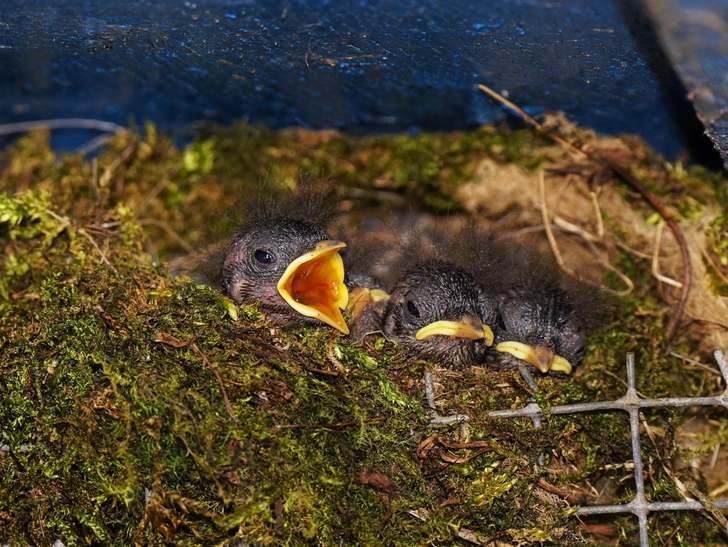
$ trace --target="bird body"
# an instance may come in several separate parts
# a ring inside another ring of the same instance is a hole
[[[394,286],[382,317],[382,330],[387,337],[395,341],[412,355],[455,368],[459,368],[484,362],[487,347],[493,343],[492,329],[488,324],[495,316],[495,303],[476,283],[471,275],[451,262],[439,260],[430,260],[421,263],[406,272]]]
[[[543,373],[570,374],[583,357],[586,347],[586,332],[603,301],[597,291],[562,274],[531,247],[469,224],[450,237],[439,231],[427,234],[406,228],[393,249],[369,234],[367,238],[348,232],[353,244],[343,258],[338,254],[347,244],[331,237],[323,227],[331,217],[323,205],[325,193],[306,192],[264,195],[247,209],[246,220],[235,237],[212,253],[206,253],[200,269],[212,273],[227,295],[238,303],[260,303],[261,310],[274,320],[327,324],[359,340],[370,334],[381,334],[398,343],[408,354],[453,368],[485,364],[493,370],[513,370],[527,363]],[[382,272],[383,257],[387,257],[388,288],[372,274]],[[348,326],[341,309],[348,309]]]
[[[351,325],[352,335],[359,338],[371,333],[381,333],[398,344],[413,357],[427,359],[449,367],[460,368],[484,362],[487,347],[493,342],[492,326],[496,315],[494,295],[478,286],[470,272],[456,263],[461,250],[454,240],[442,233],[426,234],[406,229],[394,252],[379,252],[380,256],[390,256],[389,273],[391,278],[389,295],[383,296],[381,291],[371,291],[364,287],[366,304],[359,308]],[[366,268],[366,264],[354,263],[352,269]],[[468,261],[461,258],[460,263],[465,265]]]
[[[544,374],[562,373],[568,375],[582,361],[587,345],[587,330],[595,323],[604,307],[604,298],[597,289],[563,273],[553,264],[530,247],[507,238],[500,243],[511,249],[500,269],[509,274],[501,276],[496,291],[498,295],[498,312],[494,333],[494,351],[489,353],[487,361],[490,368],[497,370],[514,370],[525,364],[531,365]]]
[[[389,296],[363,306],[352,324],[352,334],[360,338],[367,333],[380,332],[414,356],[453,368],[485,364],[492,370],[504,371],[516,369],[523,365],[532,366],[544,374],[570,374],[583,358],[587,342],[586,332],[603,307],[603,299],[597,290],[564,274],[533,246],[503,234],[495,234],[471,223],[449,237],[441,233],[426,237],[414,231],[406,235],[391,269],[397,272],[397,281],[391,284]]]
[[[191,265],[186,268],[193,278],[214,285],[221,286],[224,292],[237,303],[259,303],[261,310],[271,319],[282,322],[301,321],[313,324],[325,323],[348,335],[349,330],[341,312],[348,304],[348,290],[344,282],[344,268],[342,259],[338,252],[347,245],[331,237],[323,227],[332,215],[325,204],[329,191],[317,191],[304,187],[297,192],[289,190],[277,191],[266,187],[260,189],[258,197],[247,202],[244,213],[245,220],[234,237],[224,245],[218,245],[187,262]]]

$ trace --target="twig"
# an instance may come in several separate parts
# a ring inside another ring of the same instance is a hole
[[[115,170],[125,161],[131,156],[136,146],[136,140],[132,139],[125,149],[121,153],[106,169],[99,180],[99,187],[106,187],[110,181]]]
[[[711,457],[711,459],[709,467],[712,472],[715,468],[719,454],[721,446],[720,442],[716,442],[714,446],[713,453]]]
[[[548,216],[545,193],[545,179],[543,169],[539,173],[539,191],[542,219],[543,224],[546,235],[553,254],[560,268],[569,274],[573,274],[572,270],[566,266],[564,262],[551,228],[551,222]]]
[[[615,241],[615,245],[621,249],[639,258],[646,259],[652,259],[652,255],[642,252],[632,248],[620,241]]]
[[[559,496],[565,499],[571,496],[572,492],[566,489],[553,485],[542,479],[537,480],[537,485],[544,490],[548,492]]]
[[[555,226],[565,232],[577,234],[587,241],[596,242],[601,242],[601,238],[574,224],[560,217],[555,215],[552,221]]]
[[[335,371],[331,371],[320,369],[313,367],[305,365],[304,364],[304,369],[310,372],[327,376],[334,377],[339,377],[340,375],[339,373]]]
[[[596,220],[597,224],[597,234],[599,238],[603,238],[605,234],[604,225],[600,207],[597,194],[593,191],[589,191],[589,195],[591,199],[594,210]]]
[[[680,249],[684,267],[681,294],[666,328],[666,337],[671,339],[682,317],[689,295],[692,276],[692,270],[688,248],[683,234],[670,212],[665,207],[657,196],[648,189],[638,179],[614,161],[600,155],[580,149],[549,130],[519,107],[483,84],[479,84],[479,89],[515,111],[526,121],[554,141],[562,145],[570,151],[599,163],[607,167],[636,190],[665,221],[672,232]]]
[[[198,347],[195,343],[190,343],[189,347],[198,357],[202,359],[205,364],[215,376],[218,382],[223,398],[226,410],[228,414],[236,425],[238,422],[233,410],[225,389],[223,380],[216,368],[207,358],[203,352]]]
[[[114,272],[118,274],[118,272],[111,263],[107,259],[105,254],[98,245],[91,235],[82,228],[78,228],[77,232],[87,238],[89,241],[98,252],[101,258],[101,262],[105,264],[111,268]],[[45,209],[45,212],[63,224],[64,228],[70,226],[70,222],[67,218],[62,217],[49,209]]]
[[[289,424],[275,425],[275,429],[332,429],[348,427],[368,423],[372,423],[385,421],[387,417],[380,417],[364,420],[343,422],[332,424]]]
[[[70,226],[70,223],[71,224],[69,220],[61,216],[49,209],[45,209],[44,212],[51,216],[55,219],[62,223],[64,226],[64,228]]]
[[[135,211],[135,215],[138,216],[148,207],[152,200],[156,198],[161,193],[171,180],[181,169],[179,166],[173,173],[169,173],[162,177],[152,190],[148,193],[137,207]]]
[[[659,222],[656,227],[655,244],[652,259],[652,272],[654,277],[660,281],[672,286],[680,288],[682,287],[682,283],[662,275],[660,272],[659,263],[659,255],[664,224],[663,222]]]
[[[719,376],[721,375],[720,371],[712,368],[698,361],[679,354],[671,351],[669,355],[673,356],[693,365],[703,369]]]
[[[608,291],[620,296],[625,296],[630,294],[634,288],[634,284],[630,278],[615,267],[610,262],[604,258],[592,242],[587,239],[585,241],[592,253],[605,268],[617,275],[627,288],[625,290],[619,291],[608,289]]]
[[[578,155],[589,157],[589,154],[581,150],[558,135],[553,133],[543,125],[517,105],[506,99],[501,95],[489,88],[483,84],[479,84],[479,89],[513,110],[521,116],[527,122],[545,134],[550,138]]]
[[[82,155],[86,155],[109,142],[113,139],[113,135],[104,134],[96,137],[80,147],[75,149],[73,152]]]
[[[143,226],[148,225],[152,225],[162,229],[186,251],[189,253],[193,253],[195,249],[166,223],[158,219],[148,218],[146,219],[139,219],[139,224]]]
[[[223,379],[219,374],[215,366],[208,360],[206,356],[194,342],[186,342],[164,332],[157,332],[153,341],[175,348],[190,348],[194,354],[202,360],[215,376],[219,384],[227,412],[235,424],[239,423],[234,413],[223,384]]]
[[[98,158],[93,156],[92,161],[92,172],[91,185],[94,192],[94,195],[98,203],[101,199],[99,189],[98,163]]]
[[[104,253],[90,234],[80,227],[77,232],[86,237],[92,245],[98,252],[101,258],[101,262],[107,265],[113,271],[118,274],[118,272],[116,269],[108,260],[105,253]]]
[[[118,133],[126,131],[126,128],[114,123],[100,120],[76,118],[69,118],[67,119],[54,119],[34,121],[22,122],[0,125],[0,135],[7,135],[17,133],[21,133],[40,128],[47,128],[51,130],[58,129],[90,129],[105,132]]]
[[[621,291],[617,291],[606,288],[603,289],[620,296],[625,296],[631,293],[634,288],[634,284],[630,278],[615,267],[605,259],[594,245],[594,241],[600,241],[597,237],[583,229],[555,215],[552,226],[560,229],[565,232],[576,234],[583,238],[587,246],[603,267],[611,271],[620,278],[627,288]],[[518,232],[523,234],[526,230],[531,231],[545,229],[545,225],[540,226],[533,226]]]
[[[222,380],[226,383],[236,386],[241,387],[247,387],[249,384],[234,381],[227,378],[222,378]]]
[[[607,375],[612,377],[617,380],[623,385],[628,388],[629,387],[627,382],[616,374],[606,369],[603,369],[603,373]],[[640,397],[647,398],[644,394],[639,391],[635,391]]]
[[[694,237],[695,242],[699,249],[703,257],[713,269],[714,271],[723,282],[728,285],[728,277],[725,276],[708,252],[700,242]]]

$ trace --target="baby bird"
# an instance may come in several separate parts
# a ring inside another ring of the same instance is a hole
[[[491,326],[495,318],[495,299],[480,288],[471,275],[451,262],[440,260],[428,260],[407,271],[393,287],[382,317],[382,330],[387,337],[395,341],[408,353],[453,368],[462,368],[483,362],[488,347],[492,345],[494,338]]]
[[[327,193],[304,190],[300,192],[276,193],[270,191],[248,206],[246,221],[237,235],[222,249],[222,256],[217,252],[208,256],[202,269],[213,273],[207,277],[217,278],[225,293],[237,303],[260,303],[261,310],[270,318],[281,321],[300,320],[314,324],[325,323],[348,335],[349,330],[341,312],[348,304],[348,290],[344,283],[344,265],[338,251],[346,246],[343,242],[332,239],[322,227],[330,216],[323,204]]]
[[[380,332],[397,343],[412,356],[429,360],[456,369],[484,362],[487,349],[493,342],[493,328],[496,315],[496,297],[479,286],[467,269],[458,265],[469,262],[468,257],[461,256],[463,249],[441,234],[435,234],[431,241],[422,233],[409,229],[404,242],[400,241],[389,268],[390,277],[397,278],[396,282],[390,282],[391,291],[389,295],[378,289],[358,288],[352,291],[352,299],[358,299],[364,291],[366,304],[353,314],[352,335],[359,339],[370,333]],[[351,269],[362,269],[362,264],[352,264]]]
[[[545,374],[562,373],[568,375],[579,364],[585,353],[587,345],[586,331],[593,325],[603,305],[603,298],[596,289],[576,280],[557,273],[555,269],[544,265],[543,260],[529,251],[515,253],[507,267],[510,272],[505,284],[498,288],[498,314],[496,319],[494,351],[488,354],[488,365],[497,370],[514,370],[526,362]]]

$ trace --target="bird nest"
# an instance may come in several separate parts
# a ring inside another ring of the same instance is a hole
[[[603,163],[579,156],[536,131],[486,127],[467,133],[350,137],[335,132],[273,131],[247,125],[204,128],[196,140],[182,149],[152,127],[119,132],[94,159],[52,152],[47,131],[29,133],[0,155],[0,297],[0,543],[146,545],[401,545],[432,544],[517,545],[636,544],[638,523],[627,517],[573,517],[578,505],[629,502],[635,495],[626,417],[613,413],[549,415],[553,406],[619,398],[624,392],[624,362],[627,351],[636,353],[636,391],[652,397],[710,396],[723,390],[709,353],[726,344],[728,278],[724,174],[663,161],[634,138],[600,138],[567,125],[556,116],[548,129],[622,167],[658,196],[683,231],[693,269],[692,288],[674,337],[665,334],[685,279],[678,248],[660,216]],[[295,187],[300,178],[334,180],[347,223],[375,217],[383,210],[399,209],[427,226],[437,212],[447,212],[440,224],[458,224],[466,217],[499,230],[528,233],[565,268],[618,295],[614,319],[590,337],[590,351],[572,379],[538,377],[538,391],[518,374],[475,369],[453,371],[409,358],[384,338],[359,344],[328,328],[271,324],[252,306],[237,306],[213,288],[170,276],[166,263],[229,235],[239,223],[239,204],[264,181]],[[682,500],[686,490],[716,497],[727,491],[726,409],[706,407],[685,414],[675,409],[653,409],[643,416],[652,441],[643,445],[644,487],[653,501]],[[650,514],[652,539],[694,545],[724,544],[725,536],[710,518],[675,512]],[[436,413],[468,415],[469,421],[433,428],[425,398],[425,372],[434,373]],[[541,424],[493,417],[492,411],[522,408],[534,398],[545,413]]]

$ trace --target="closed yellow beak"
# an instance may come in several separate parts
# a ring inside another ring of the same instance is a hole
[[[473,340],[478,340],[483,339],[486,345],[490,347],[493,343],[494,337],[492,330],[488,326],[483,324],[480,318],[470,315],[466,315],[459,322],[453,321],[438,321],[427,325],[416,332],[416,340],[422,340],[432,336],[439,335],[455,338],[463,338]]]
[[[573,368],[570,362],[564,358],[555,354],[549,349],[544,346],[534,348],[526,344],[514,341],[500,342],[496,347],[497,351],[508,353],[519,359],[531,364],[543,373],[551,371],[562,372],[566,374],[570,374]]]
[[[317,319],[335,328],[345,334],[350,333],[341,312],[348,304],[348,291],[344,283],[344,270],[343,261],[338,251],[346,246],[344,242],[328,240],[318,243],[315,249],[296,258],[287,268],[277,284],[278,292],[289,305],[300,314]]]
[[[386,291],[379,289],[372,289],[365,287],[358,287],[351,290],[349,294],[349,301],[346,310],[355,321],[358,318],[367,306],[389,299],[389,295]]]

